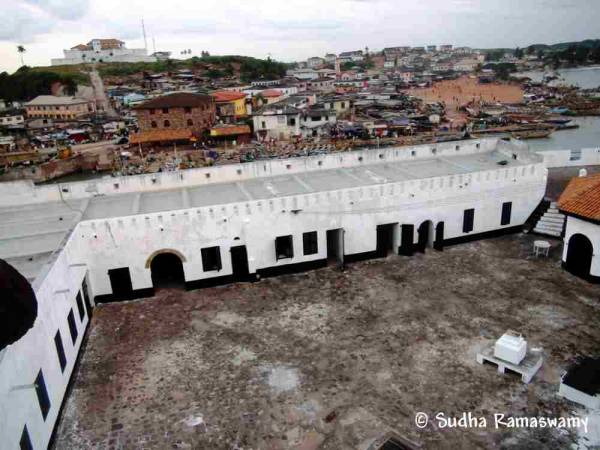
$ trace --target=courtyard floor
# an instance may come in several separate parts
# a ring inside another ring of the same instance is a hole
[[[56,434],[55,449],[123,449],[366,450],[375,438],[392,431],[428,449],[487,448],[528,449],[566,448],[576,441],[585,444],[586,435],[573,430],[541,429],[493,429],[494,412],[517,416],[584,416],[586,411],[557,397],[560,375],[575,355],[597,353],[600,347],[600,288],[568,275],[560,266],[561,242],[553,241],[550,257],[536,259],[530,254],[534,237],[520,234],[465,244],[409,257],[394,256],[350,265],[344,272],[331,268],[245,283],[192,291],[162,290],[153,298],[102,305],[95,309],[84,350]],[[493,367],[476,363],[477,350],[501,336],[509,328],[524,334],[531,346],[543,348],[544,366],[527,386],[516,375],[499,375]],[[486,428],[444,429],[432,422],[421,430],[414,425],[416,412],[458,417],[466,411],[489,420]]]

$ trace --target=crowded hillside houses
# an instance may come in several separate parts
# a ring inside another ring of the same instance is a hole
[[[460,104],[448,106],[436,90],[438,83],[471,80],[477,85],[497,82],[493,64],[513,64],[521,69],[534,68],[544,64],[531,54],[517,58],[509,52],[492,64],[481,51],[449,45],[418,47],[395,46],[376,51],[367,49],[325,54],[291,64],[281,64],[277,72],[243,74],[236,57],[204,57],[182,61],[170,60],[138,70],[103,74],[103,83],[95,82],[67,94],[62,86],[53,86],[51,93],[20,101],[0,102],[0,180],[27,178],[42,182],[77,171],[105,171],[114,173],[143,173],[269,158],[305,155],[317,152],[343,151],[367,145],[374,146],[439,142],[474,137],[490,128],[512,126],[513,131],[522,128],[544,126],[555,129],[556,123],[531,125],[555,114],[556,105],[544,107],[543,100],[562,98],[544,86],[531,85],[523,96],[518,95],[508,104],[491,99],[486,103],[469,98]],[[90,56],[87,52],[108,52],[115,58],[128,50],[123,42],[115,39],[95,39],[72,50]],[[160,156],[174,149],[181,151],[174,159]],[[80,150],[85,144],[95,145],[93,152]],[[420,94],[428,90],[437,94],[428,98]]]

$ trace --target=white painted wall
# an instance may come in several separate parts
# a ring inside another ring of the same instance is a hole
[[[564,150],[542,151],[536,152],[543,157],[547,168],[566,167],[593,165],[600,165],[600,148],[584,148],[579,151],[575,150]]]
[[[567,257],[569,240],[575,234],[579,233],[584,235],[591,241],[593,248],[593,254],[590,272],[592,276],[600,277],[600,225],[595,224],[571,216],[567,216],[567,221],[566,225],[563,249],[562,261],[566,262]]]
[[[80,347],[89,320],[87,313],[81,321],[75,299],[80,288],[87,269],[72,257],[69,243],[66,249],[57,253],[56,259],[44,278],[38,282],[34,288],[38,304],[38,316],[33,327],[18,341],[0,352],[0,449],[18,449],[23,428],[26,424],[34,449],[42,449],[47,447]],[[51,405],[47,418],[43,420],[35,390],[32,385],[40,369],[42,369]],[[63,374],[61,371],[54,341],[56,330],[60,330],[67,363]],[[72,308],[78,331],[77,342],[73,345],[67,321],[67,316]]]

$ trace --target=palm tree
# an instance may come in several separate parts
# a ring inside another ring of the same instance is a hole
[[[17,50],[20,56],[21,61],[21,65],[24,66],[23,54],[27,51],[23,45],[18,45],[17,48]]]

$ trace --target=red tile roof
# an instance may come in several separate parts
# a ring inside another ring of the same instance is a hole
[[[226,102],[230,102],[241,99],[245,98],[246,94],[238,92],[232,91],[219,91],[209,94],[214,98],[216,103]]]
[[[260,93],[261,96],[265,98],[274,98],[279,97],[283,95],[282,91],[275,89],[268,89],[261,92]]]
[[[130,135],[130,144],[136,144],[152,142],[159,142],[174,141],[190,139],[192,136],[191,130],[187,129],[176,129],[168,130],[151,130]]]
[[[558,208],[562,211],[568,214],[572,214],[584,218],[600,221],[600,174],[596,174],[583,177],[576,177],[571,180],[561,195],[558,201]]]

